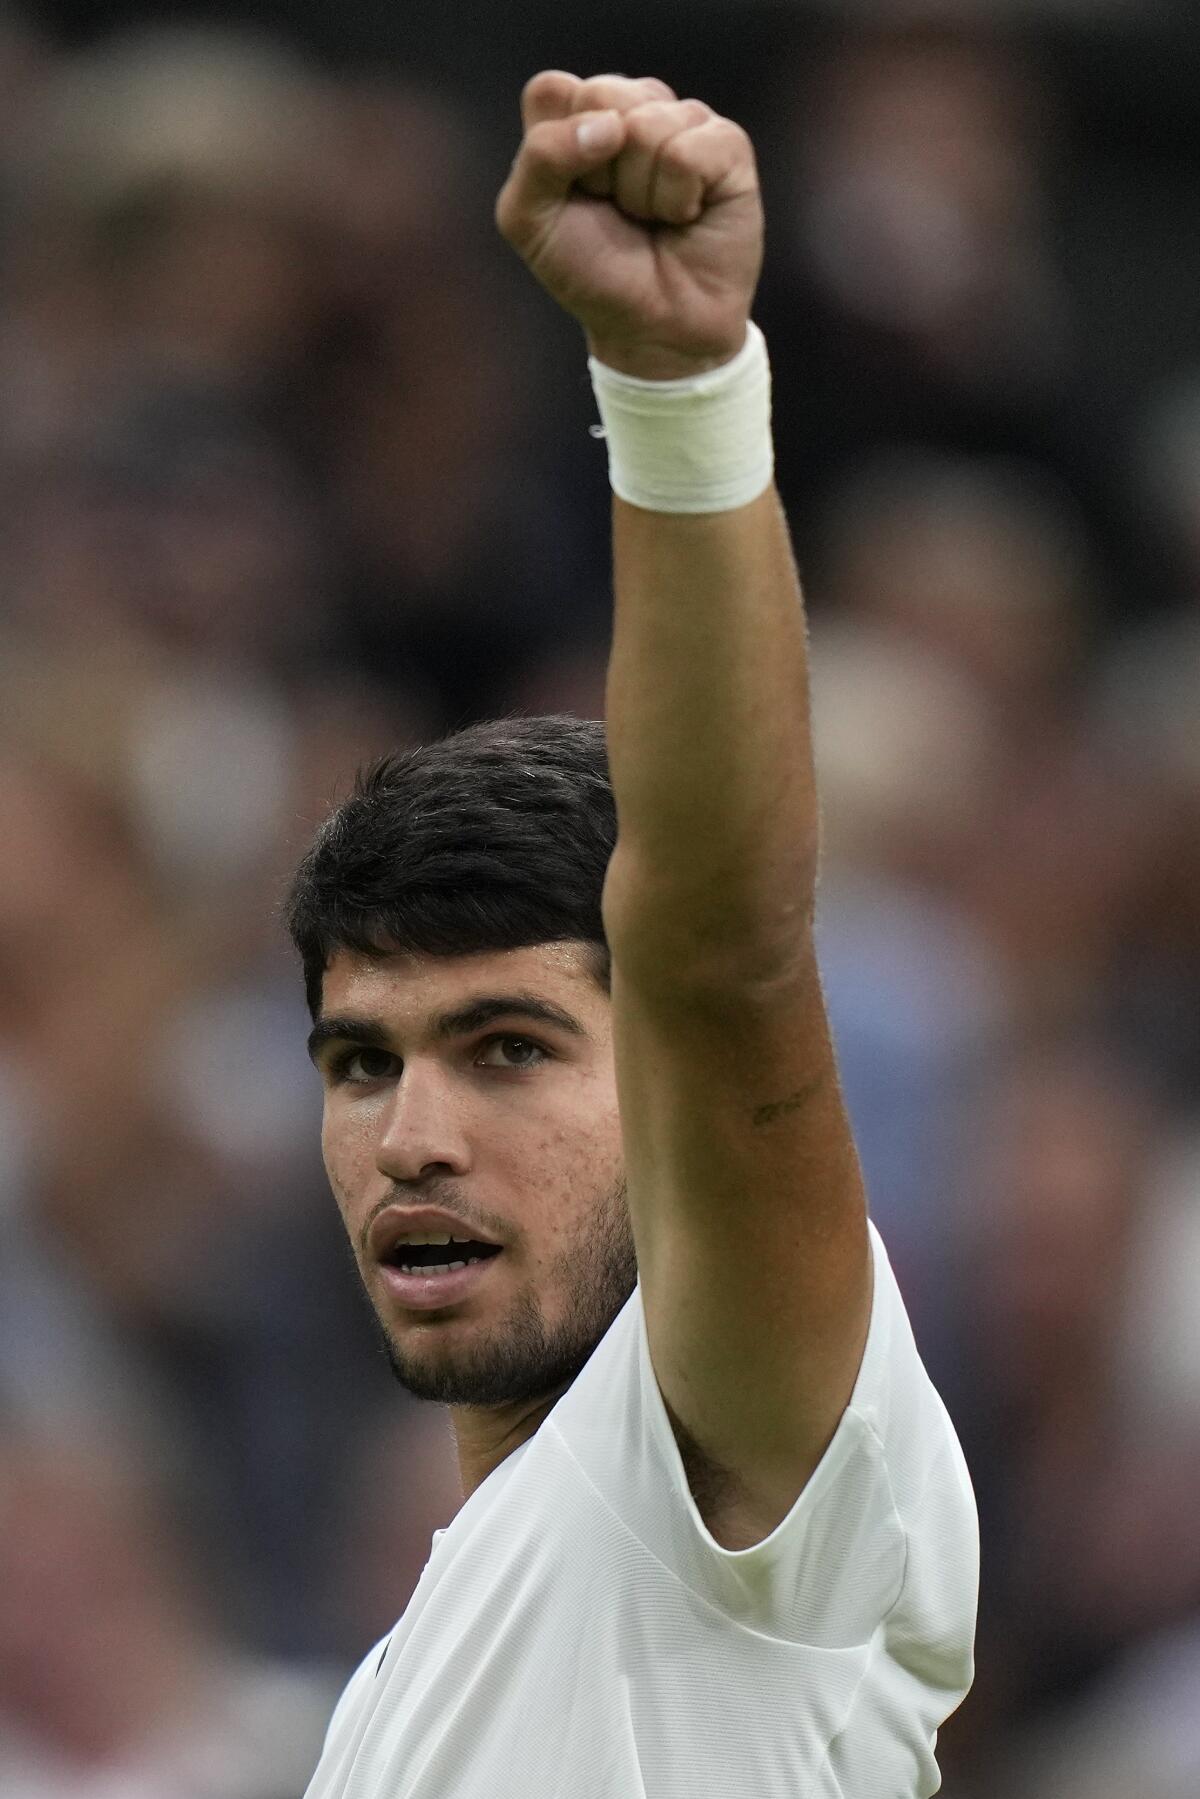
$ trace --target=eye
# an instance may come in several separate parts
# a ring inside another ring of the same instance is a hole
[[[495,1036],[486,1041],[477,1059],[477,1065],[514,1069],[533,1068],[548,1059],[548,1053],[539,1045],[530,1039],[518,1036]]]
[[[388,1077],[397,1071],[398,1059],[382,1049],[366,1046],[349,1048],[335,1057],[330,1065],[330,1072],[332,1080],[352,1084],[366,1084]]]

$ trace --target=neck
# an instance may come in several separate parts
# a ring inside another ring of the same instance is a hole
[[[532,1437],[570,1383],[566,1381],[548,1394],[532,1400],[496,1407],[452,1406],[451,1413],[464,1496],[468,1497],[511,1453]]]

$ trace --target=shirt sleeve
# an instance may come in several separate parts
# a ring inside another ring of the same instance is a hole
[[[637,1396],[632,1425],[642,1435],[641,1454],[657,1468],[664,1516],[657,1529],[659,1549],[672,1559],[675,1573],[735,1620],[793,1642],[838,1648],[868,1642],[881,1627],[911,1642],[906,1652],[925,1659],[924,1677],[958,1683],[970,1659],[978,1585],[978,1529],[970,1481],[953,1426],[922,1364],[883,1241],[870,1225],[875,1285],[867,1341],[851,1400],[820,1463],[786,1516],[766,1538],[746,1550],[727,1550],[713,1539],[695,1503],[651,1362],[643,1311],[637,1307]]]
[[[390,1633],[372,1647],[349,1678],[333,1710],[325,1733],[324,1746],[327,1751],[342,1727],[355,1714],[357,1706],[377,1676],[390,1640]]]

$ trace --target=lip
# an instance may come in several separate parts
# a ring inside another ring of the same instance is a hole
[[[381,1212],[372,1223],[367,1240],[368,1251],[375,1260],[386,1263],[402,1238],[411,1233],[444,1234],[452,1236],[468,1236],[477,1241],[489,1243],[493,1241],[477,1231],[466,1221],[440,1209],[426,1206],[409,1208],[392,1206]]]
[[[395,1264],[381,1263],[380,1268],[381,1279],[390,1295],[407,1308],[417,1310],[437,1310],[460,1303],[471,1295],[503,1252],[499,1255],[472,1262],[465,1267],[445,1274],[404,1273]],[[409,1229],[419,1228],[410,1224]]]

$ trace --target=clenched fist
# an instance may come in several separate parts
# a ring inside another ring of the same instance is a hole
[[[691,375],[730,360],[741,348],[762,262],[763,218],[754,150],[744,130],[697,99],[678,99],[665,82],[606,75],[586,79],[549,69],[531,78],[522,94],[523,141],[496,203],[497,226],[556,301],[583,325],[592,355],[626,373],[659,380]]]

